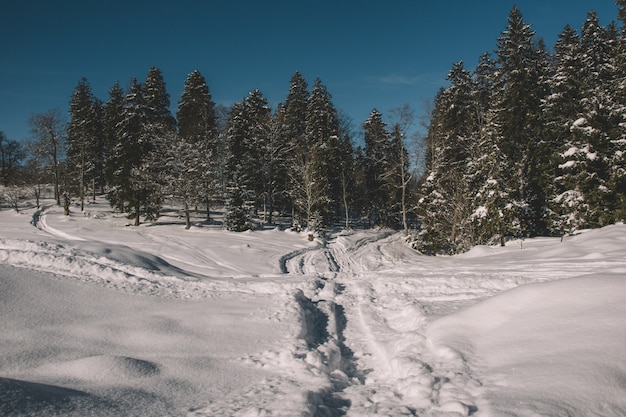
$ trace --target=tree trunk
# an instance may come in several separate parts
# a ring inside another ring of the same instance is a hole
[[[135,208],[136,211],[135,218],[134,226],[139,226],[140,224],[140,208],[138,204]]]
[[[189,206],[187,201],[185,201],[185,205],[184,209],[185,215],[185,220],[186,224],[185,229],[188,230],[189,230],[191,226],[190,219],[190,211]]]

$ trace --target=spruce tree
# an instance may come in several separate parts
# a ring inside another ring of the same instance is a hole
[[[524,21],[520,10],[515,6],[510,12],[506,29],[498,40],[498,47],[497,51],[498,75],[495,86],[495,107],[498,130],[499,146],[507,161],[503,170],[504,180],[509,193],[509,201],[503,209],[513,221],[505,226],[507,234],[535,235],[545,233],[547,228],[546,221],[547,207],[545,191],[542,187],[541,172],[541,164],[535,151],[539,148],[543,139],[541,105],[545,95],[540,62],[543,52],[536,45],[533,40],[535,32]]]
[[[100,123],[98,119],[98,105],[86,78],[81,78],[72,96],[70,103],[70,114],[71,118],[67,128],[66,153],[66,162],[70,183],[75,185],[71,189],[78,193],[81,205],[81,211],[84,211],[85,191],[90,181],[95,185],[96,171],[96,163],[100,160],[98,140],[101,135]]]
[[[584,100],[581,74],[583,70],[580,60],[581,53],[579,36],[571,26],[567,25],[555,44],[555,53],[551,81],[551,94],[547,97],[543,107],[547,121],[546,126],[550,136],[555,142],[555,152],[553,156],[553,166],[559,168],[554,177],[554,196],[552,200],[552,208],[555,213],[554,225],[561,233],[565,231],[572,231],[580,227],[584,222],[585,203],[573,171],[567,161],[570,156],[570,150],[577,145],[573,141],[573,125],[583,112],[583,104]]]
[[[148,220],[156,218],[161,206],[161,189],[153,176],[154,172],[150,164],[155,158],[154,153],[154,139],[149,122],[149,110],[143,94],[142,86],[134,77],[130,84],[129,90],[125,98],[120,121],[117,126],[116,133],[118,141],[113,151],[113,157],[115,169],[113,176],[113,186],[109,192],[110,198],[118,204],[122,210],[128,213],[129,218],[133,218],[136,226],[140,225],[140,217],[143,213]]]
[[[380,225],[387,225],[389,221],[390,201],[392,192],[387,175],[389,173],[391,162],[390,144],[391,140],[386,124],[383,120],[382,114],[378,110],[373,109],[363,126],[364,134],[364,164],[366,187],[366,191],[369,215],[370,222]]]
[[[621,30],[619,34],[614,57],[615,79],[614,87],[615,91],[613,113],[619,116],[618,130],[614,132],[611,143],[610,188],[615,192],[615,217],[616,221],[626,221],[626,104],[626,0],[615,0],[618,7],[618,19],[621,23]]]
[[[173,132],[176,128],[176,120],[172,115],[170,111],[170,99],[166,89],[166,85],[160,70],[155,67],[151,67],[146,77],[143,88],[143,92],[147,113],[147,125],[157,130],[156,134],[163,132]]]
[[[307,102],[306,125],[305,133],[306,137],[306,145],[309,152],[309,160],[308,164],[310,184],[310,198],[307,216],[307,224],[311,224],[314,217],[316,219],[314,227],[308,227],[323,232],[333,221],[341,194],[340,188],[338,150],[340,146],[339,133],[339,122],[336,110],[332,102],[332,97],[318,77]]]
[[[476,131],[477,127],[477,98],[473,95],[476,90],[471,75],[464,67],[463,62],[454,64],[448,76],[452,85],[440,92],[435,103],[435,108],[428,135],[428,176],[422,187],[420,209],[423,219],[422,243],[417,245],[421,251],[429,253],[455,253],[466,249],[473,244],[473,237],[471,217],[474,203],[472,189],[474,165],[470,159],[473,149],[478,143]]]
[[[266,100],[259,90],[253,90],[248,97],[233,107],[227,130],[228,156],[227,168],[229,181],[229,213],[233,213],[234,219],[239,219],[235,224],[228,226],[230,230],[240,231],[250,227],[250,221],[242,219],[240,213],[255,207],[255,203],[263,200],[264,196],[267,197],[266,158],[271,129],[271,111]]]
[[[103,134],[104,160],[104,172],[106,183],[109,188],[107,196],[111,205],[120,209],[120,201],[116,198],[117,193],[114,191],[116,180],[116,172],[119,168],[120,159],[115,153],[116,148],[120,145],[120,140],[118,136],[118,126],[121,121],[124,104],[124,90],[119,86],[119,82],[116,81],[109,91],[109,99],[105,102],[103,112],[103,125],[102,130]]]
[[[583,72],[583,89],[585,97],[583,114],[584,122],[579,123],[575,132],[578,137],[578,156],[584,171],[581,183],[586,202],[589,208],[587,220],[591,226],[603,226],[615,222],[614,211],[618,197],[611,181],[611,163],[614,155],[613,140],[619,138],[619,126],[623,119],[615,94],[618,89],[614,63],[614,59],[617,48],[617,36],[612,28],[600,26],[598,16],[592,11],[588,15],[581,31],[581,41]]]
[[[299,72],[295,72],[290,80],[290,88],[284,104],[277,114],[277,121],[280,121],[279,132],[288,149],[286,193],[290,201],[292,212],[292,226],[298,230],[301,221],[296,218],[306,216],[307,187],[305,186],[305,177],[310,159],[309,150],[306,141],[306,125],[307,105],[309,96],[308,85],[305,80]]]
[[[174,144],[171,157],[174,161],[179,160],[173,169],[176,179],[173,183],[172,192],[175,197],[183,202],[187,221],[185,227],[190,228],[189,217],[189,209],[198,204],[205,203],[207,219],[210,219],[210,205],[218,190],[217,184],[219,177],[219,151],[217,124],[215,113],[215,106],[205,80],[199,71],[195,70],[188,76],[178,105],[177,116],[179,129],[177,138]]]

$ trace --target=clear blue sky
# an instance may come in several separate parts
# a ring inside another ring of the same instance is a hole
[[[526,19],[551,48],[567,22],[579,30],[589,10],[596,10],[604,26],[617,18],[617,8],[612,0],[399,0],[375,1],[224,0],[76,1],[3,1],[0,10],[0,128],[9,139],[20,140],[30,137],[28,121],[31,114],[58,108],[66,115],[71,95],[81,77],[86,76],[98,98],[107,101],[109,89],[117,79],[124,88],[133,75],[142,82],[151,66],[160,68],[164,76],[174,112],[188,74],[196,68],[205,76],[214,100],[227,105],[240,100],[252,89],[259,88],[274,109],[287,95],[291,75],[298,69],[311,86],[319,76],[332,95],[335,106],[351,117],[356,128],[360,127],[373,107],[384,113],[408,102],[420,114],[425,100],[432,100],[439,87],[446,85],[445,76],[454,62],[462,60],[472,69],[484,51],[493,51],[513,4],[517,4]]]

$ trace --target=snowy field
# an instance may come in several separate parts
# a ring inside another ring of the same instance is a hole
[[[621,224],[561,239],[544,238],[510,242],[506,247],[478,247],[459,257],[423,257],[406,247],[400,234],[370,230],[338,233],[327,240],[309,242],[304,234],[276,229],[236,234],[199,222],[188,231],[174,210],[155,223],[132,228],[125,217],[112,213],[104,201],[65,218],[60,208],[0,210],[0,416],[8,416],[415,416],[626,416],[626,226]]]

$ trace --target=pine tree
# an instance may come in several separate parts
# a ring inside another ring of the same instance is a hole
[[[191,142],[199,143],[204,142],[210,142],[214,140],[217,133],[217,124],[215,112],[215,106],[205,79],[198,70],[194,70],[186,79],[184,89],[179,101],[176,116],[178,121],[179,131],[179,136]]]
[[[390,202],[392,192],[390,186],[387,176],[391,162],[390,157],[390,143],[391,139],[385,122],[383,121],[382,114],[375,109],[373,109],[369,117],[364,124],[364,165],[367,197],[366,200],[369,204],[369,219],[377,224],[383,225],[387,225],[389,220]]]
[[[498,40],[498,74],[495,87],[495,98],[496,122],[498,126],[499,147],[508,161],[503,172],[505,184],[509,192],[509,202],[502,210],[507,211],[513,222],[505,225],[506,233],[535,235],[545,233],[547,228],[546,223],[547,206],[545,191],[542,187],[541,172],[541,161],[537,160],[536,152],[543,140],[541,106],[545,93],[541,72],[543,51],[535,45],[533,38],[535,33],[524,21],[520,10],[515,6],[510,12],[506,29]]]
[[[584,199],[578,188],[577,181],[569,169],[570,165],[565,163],[574,144],[572,140],[572,125],[581,116],[583,109],[583,95],[582,80],[580,75],[583,70],[580,61],[580,40],[578,35],[572,27],[567,25],[555,44],[555,54],[551,80],[551,94],[547,97],[543,107],[547,121],[546,125],[550,136],[555,142],[554,166],[559,168],[560,172],[554,172],[554,194],[552,207],[556,215],[554,226],[562,232],[575,230],[584,223],[583,216],[585,209]]]
[[[560,181],[565,189],[559,197],[562,215],[561,227],[569,231],[582,227],[593,227],[602,226],[613,222],[614,193],[610,184],[611,137],[621,117],[611,113],[615,83],[612,66],[615,43],[611,38],[607,29],[600,26],[598,18],[594,12],[590,12],[582,28],[578,52],[576,59],[581,63],[577,70],[575,86],[580,89],[580,102],[572,111],[566,125],[569,130],[568,138],[561,150],[561,164],[562,176]]]
[[[618,19],[621,23],[621,30],[619,34],[614,58],[615,78],[614,86],[615,90],[613,113],[618,121],[619,130],[615,131],[611,143],[610,187],[615,192],[615,219],[618,221],[626,221],[626,0],[616,0],[616,4],[619,6],[618,13]]]
[[[306,143],[306,125],[307,105],[309,96],[308,85],[300,73],[296,71],[290,79],[290,88],[284,104],[278,115],[281,123],[279,127],[282,139],[288,147],[286,192],[290,200],[292,212],[292,226],[297,229],[301,226],[297,217],[307,213],[303,202],[307,201],[306,187],[303,187],[306,168],[309,162],[309,149]]]
[[[350,227],[350,211],[355,202],[356,196],[355,183],[356,169],[354,153],[354,149],[352,141],[352,123],[350,118],[346,114],[339,112],[339,146],[338,150],[339,168],[339,179],[341,195],[341,200],[344,210],[344,227],[347,231]]]
[[[87,178],[93,178],[95,183],[97,152],[97,137],[101,134],[98,130],[99,124],[97,120],[97,105],[90,86],[86,78],[81,78],[72,96],[70,104],[70,111],[71,119],[68,125],[66,142],[67,168],[70,180],[75,185],[72,190],[77,191],[81,204],[81,211],[84,211],[85,191],[87,184]]]
[[[332,97],[318,77],[307,102],[306,122],[305,126],[306,144],[309,154],[308,166],[311,192],[309,198],[312,200],[307,202],[307,225],[312,221],[314,212],[317,220],[316,228],[319,232],[323,232],[325,228],[331,225],[341,193],[340,188],[338,150],[340,146],[339,136],[339,123],[336,109],[332,103]]]
[[[170,105],[170,100],[169,95],[166,90],[166,85],[160,70],[155,67],[151,67],[146,77],[143,88],[143,92],[147,113],[147,125],[161,132],[173,132],[176,128],[176,120],[172,115],[169,109]]]
[[[263,198],[264,204],[264,221],[272,224],[273,218],[273,211],[280,206],[284,208],[289,205],[287,203],[289,193],[288,189],[289,185],[290,157],[292,153],[291,143],[285,135],[283,130],[285,125],[285,106],[280,103],[277,110],[274,114],[270,123],[269,136],[263,153],[264,157],[263,167],[264,167],[263,175],[265,185]]]
[[[103,134],[104,160],[104,172],[106,185],[114,188],[116,177],[115,172],[120,168],[118,164],[122,161],[115,155],[115,151],[121,142],[118,136],[118,130],[117,126],[121,123],[122,114],[124,105],[124,90],[120,87],[117,81],[109,91],[109,98],[104,105],[103,114],[103,123],[102,130]],[[116,193],[111,188],[107,194],[111,206],[120,208],[121,203],[116,197]]]
[[[189,211],[191,207],[202,203],[206,204],[207,220],[210,219],[210,204],[217,191],[218,174],[220,161],[218,157],[219,151],[217,125],[215,113],[215,106],[204,78],[196,69],[188,77],[178,105],[177,116],[179,129],[177,139],[171,157],[172,161],[178,161],[173,170],[177,180],[173,181],[172,194],[183,202],[186,219],[186,227],[190,228],[189,217]]]
[[[250,208],[255,207],[255,203],[267,196],[266,192],[267,182],[265,166],[267,149],[271,131],[271,112],[266,99],[262,95],[259,90],[253,90],[247,98],[233,107],[227,129],[228,156],[227,169],[229,181],[229,213],[233,213],[234,219],[239,219],[235,224],[228,226],[230,230],[240,231],[250,227],[251,222],[241,217],[241,212],[248,212]]]
[[[121,209],[128,213],[130,218],[134,218],[134,225],[139,226],[141,214],[145,214],[147,219],[154,219],[158,214],[161,204],[161,191],[153,177],[154,171],[149,163],[155,159],[152,153],[154,149],[153,136],[150,130],[148,107],[144,98],[142,86],[133,78],[124,102],[120,121],[117,126],[117,142],[112,157],[115,168],[113,186],[109,193],[111,200],[117,202]]]
[[[473,96],[476,89],[470,74],[464,67],[463,62],[455,63],[448,76],[452,85],[438,94],[428,135],[429,148],[428,153],[428,176],[421,189],[420,209],[423,219],[423,230],[418,247],[424,253],[454,253],[465,250],[473,244],[474,240],[472,225],[473,200],[472,185],[473,179],[469,168],[474,168],[470,159],[473,148],[477,144],[477,98]]]

